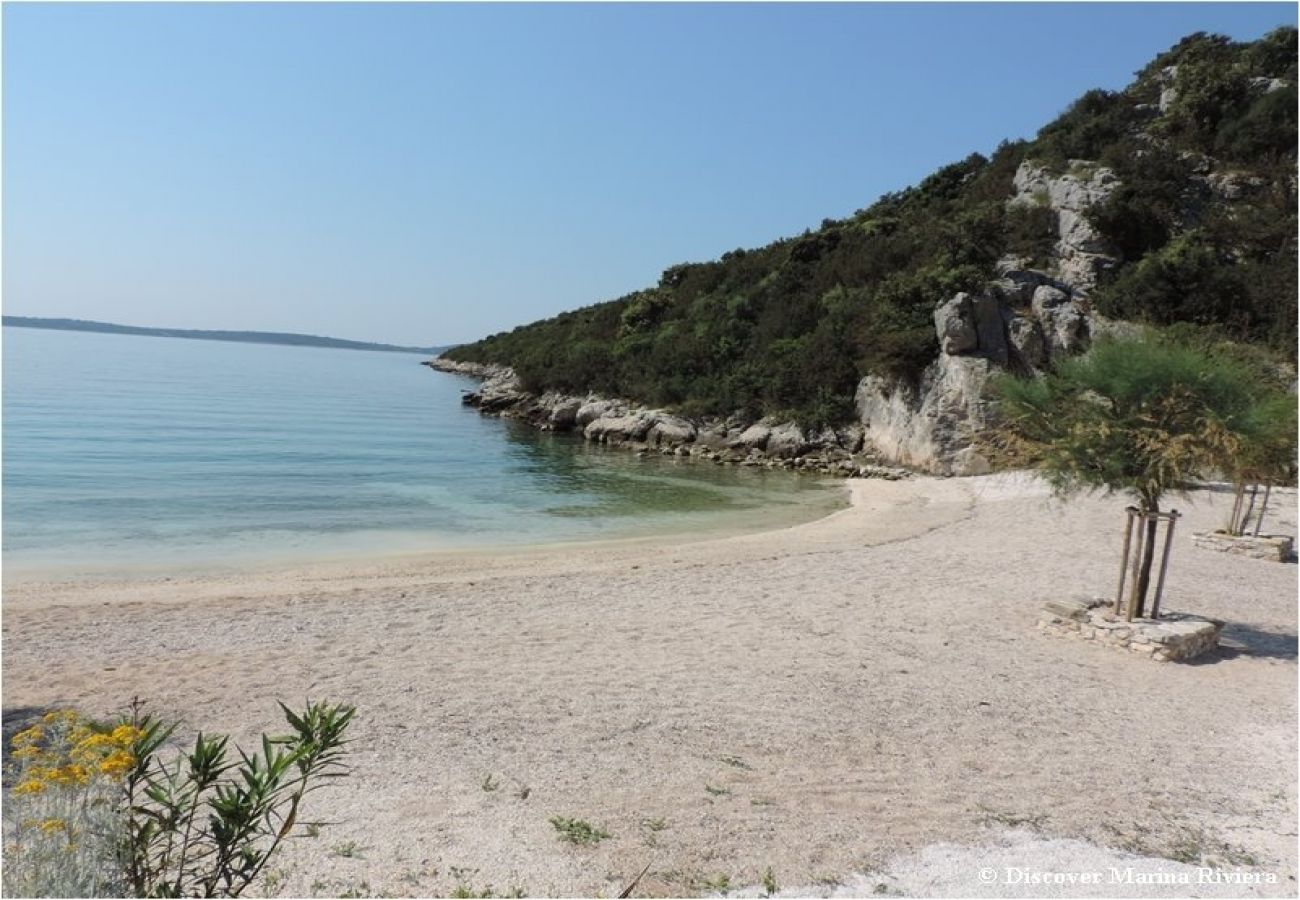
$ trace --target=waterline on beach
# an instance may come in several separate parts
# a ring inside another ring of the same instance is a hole
[[[102,574],[117,571],[226,568],[666,534],[754,531],[815,519],[843,505],[842,492],[825,479],[612,450],[483,416],[459,404],[464,379],[431,372],[411,357],[391,354],[4,329],[6,457],[4,476],[4,561],[11,576]]]

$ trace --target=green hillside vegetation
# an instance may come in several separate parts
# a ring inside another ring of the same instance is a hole
[[[1124,92],[1090,91],[1029,142],[1004,143],[988,158],[976,153],[846,218],[757,249],[731,251],[715,261],[671,266],[656,286],[455,348],[446,355],[454,360],[511,365],[528,389],[599,393],[676,409],[686,415],[731,414],[790,416],[810,425],[849,419],[855,387],[865,373],[915,380],[938,352],[931,315],[936,304],[958,291],[978,291],[994,277],[996,260],[1012,253],[1047,267],[1056,238],[1055,214],[1049,207],[1007,208],[1016,169],[1027,158],[1064,172],[1075,159],[1113,167],[1123,186],[1089,215],[1122,260],[1091,298],[1103,314],[1259,346],[1293,362],[1296,342],[1296,30],[1284,27],[1251,44],[1203,34],[1192,35],[1150,63]],[[1230,202],[1213,196],[1196,177],[1210,172],[1257,178],[1258,183]],[[1163,115],[1157,112],[1163,70],[1177,65],[1177,98]],[[1285,86],[1267,92],[1251,79],[1280,79]]]

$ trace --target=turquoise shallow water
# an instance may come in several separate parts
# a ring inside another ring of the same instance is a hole
[[[3,554],[7,571],[87,574],[145,567],[202,568],[481,546],[619,537],[675,531],[769,526],[816,517],[842,504],[840,492],[813,478],[788,473],[733,469],[587,446],[579,438],[544,434],[461,407],[459,394],[473,383],[420,366],[414,355],[5,328],[3,332]]]

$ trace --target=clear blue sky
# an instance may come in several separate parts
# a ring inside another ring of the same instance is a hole
[[[1296,19],[1295,4],[1160,4],[1142,5],[618,5],[6,4],[3,9],[4,309],[9,314],[79,317],[142,325],[300,331],[360,339],[427,344],[461,341],[652,284],[666,265],[765,243],[851,212],[973,151],[989,152],[1004,138],[1028,137],[1089,87],[1121,88],[1138,68],[1186,34],[1205,29],[1248,40]]]

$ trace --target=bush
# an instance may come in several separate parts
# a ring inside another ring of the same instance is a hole
[[[1184,491],[1195,480],[1223,470],[1240,476],[1273,470],[1277,458],[1295,457],[1295,428],[1268,426],[1277,396],[1229,357],[1155,338],[1145,340],[1099,341],[1086,356],[1066,360],[1045,377],[1021,380],[1007,375],[994,381],[1003,433],[1024,449],[1059,495],[1096,489],[1130,494],[1143,513],[1156,513],[1165,494]],[[1142,615],[1154,555],[1157,523],[1149,519],[1140,542],[1142,567],[1135,589],[1136,613]]]
[[[238,749],[232,758],[228,738],[197,735],[192,751],[161,756],[162,747],[176,728],[141,713],[137,702],[130,717],[111,727],[96,725],[73,711],[54,711],[12,739],[12,765],[6,772],[4,890],[9,896],[238,896],[256,879],[298,821],[302,800],[325,779],[347,774],[342,762],[344,735],[355,711],[351,707],[312,703],[299,715],[280,704],[293,733],[280,737],[263,736],[260,750],[250,755]]]

